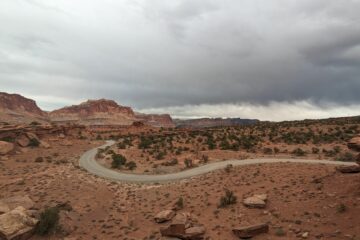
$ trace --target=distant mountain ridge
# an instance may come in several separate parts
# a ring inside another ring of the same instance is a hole
[[[251,119],[231,118],[202,118],[198,119],[189,119],[185,120],[177,119],[173,120],[178,128],[203,128],[212,127],[227,126],[231,126],[246,125],[255,124],[259,122],[259,120],[255,119]]]

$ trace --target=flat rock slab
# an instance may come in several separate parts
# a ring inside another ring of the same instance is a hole
[[[360,173],[360,167],[359,165],[355,165],[353,166],[343,166],[337,167],[337,169],[339,172],[347,174]]]
[[[267,195],[265,194],[258,194],[251,197],[246,198],[243,200],[243,204],[248,207],[253,208],[264,208],[266,207]]]
[[[262,224],[261,224],[244,227],[236,228],[232,230],[235,236],[239,237],[241,239],[246,239],[251,238],[255,236],[260,234],[267,233],[269,230],[269,225],[266,223]]]
[[[29,238],[32,234],[34,228],[39,221],[31,217],[27,214],[27,210],[23,207],[18,207],[4,214],[0,215],[0,239],[9,240],[24,240]]]
[[[162,223],[168,221],[170,221],[175,215],[175,211],[171,210],[166,210],[159,212],[154,218],[154,220],[158,223]]]

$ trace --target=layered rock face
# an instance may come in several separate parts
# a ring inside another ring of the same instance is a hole
[[[17,123],[29,123],[35,121],[44,122],[42,121],[47,121],[47,114],[39,108],[34,100],[29,99],[17,94],[11,94],[0,92],[0,122]]]
[[[134,123],[144,124],[155,127],[173,127],[175,126],[169,114],[158,115],[154,114],[135,114],[132,109],[129,107],[118,105],[115,101],[106,99],[94,100],[89,100],[80,104],[62,108],[48,113],[43,111],[39,108],[34,100],[28,99],[20,95],[4,93],[0,92],[0,123],[2,122],[14,124],[28,124],[32,122],[46,123],[51,122],[63,124],[73,123],[77,124],[90,126],[91,125],[113,125],[130,126]]]
[[[170,128],[175,127],[175,125],[170,115],[168,114],[142,114],[138,113],[137,112],[136,117],[139,120],[137,121],[143,122],[148,125],[155,127],[166,127]]]
[[[50,120],[53,122],[75,122],[80,124],[89,125],[101,125],[105,124],[112,125],[110,124],[119,125],[130,125],[134,122],[135,118],[134,112],[130,107],[126,107],[118,105],[115,101],[103,99],[98,100],[89,100],[86,102],[57,110],[53,111],[49,113]]]

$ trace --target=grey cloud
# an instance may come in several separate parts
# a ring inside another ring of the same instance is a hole
[[[105,97],[139,109],[209,104],[216,105],[246,102],[266,106],[272,101],[281,102],[308,101],[318,106],[325,102],[331,102],[341,105],[360,103],[360,37],[359,32],[360,8],[359,1],[344,2],[333,0],[306,0],[302,1],[288,0],[255,1],[251,0],[238,1],[234,0],[217,1],[207,0],[166,1],[122,0],[89,1],[79,0],[75,2],[34,0],[28,1],[2,0],[0,4],[0,83],[2,91],[17,92],[38,98],[40,103],[49,108],[69,103],[64,99],[75,100]]]

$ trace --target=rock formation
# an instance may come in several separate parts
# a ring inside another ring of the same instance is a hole
[[[72,122],[87,125],[101,125],[105,124],[124,125],[131,125],[134,121],[134,113],[130,107],[126,107],[118,105],[115,101],[103,99],[98,100],[89,100],[85,102],[78,105],[74,105],[69,107],[65,107],[58,110],[53,111],[48,114],[52,122],[56,122],[60,123],[67,122],[65,123]]]
[[[143,122],[148,125],[155,127],[162,127],[171,128],[175,127],[175,125],[170,115],[168,114],[142,114],[138,113],[137,112],[136,117],[139,121]]]
[[[18,94],[11,94],[0,92],[0,122],[15,123],[30,123],[35,121],[42,122],[47,121],[47,114],[38,107],[35,101],[24,97]]]

